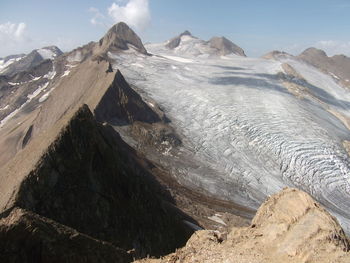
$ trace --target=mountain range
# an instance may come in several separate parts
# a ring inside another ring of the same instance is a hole
[[[347,236],[350,232],[350,131],[350,97],[349,90],[350,59],[342,55],[329,57],[323,51],[311,48],[296,56],[275,50],[261,58],[247,58],[243,49],[224,37],[214,37],[207,41],[194,37],[188,30],[163,43],[145,44],[126,23],[117,23],[99,40],[65,53],[53,46],[35,50],[28,54],[13,55],[0,60],[0,262],[130,262],[137,259],[143,262],[224,262],[278,262],[349,262],[350,243]]]

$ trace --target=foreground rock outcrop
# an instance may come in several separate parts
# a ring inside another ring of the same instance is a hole
[[[208,230],[198,231],[191,237],[186,246],[175,253],[159,260],[151,259],[140,261],[153,263],[160,262],[228,262],[314,262],[350,262],[350,242],[334,217],[333,217],[307,194],[299,190],[286,188],[279,193],[269,198],[259,209],[250,227],[233,228],[228,235]]]
[[[46,218],[22,209],[17,208],[12,210],[9,216],[0,220],[0,262],[72,262],[113,262],[120,263],[132,261],[131,255],[107,242],[101,241],[80,233],[73,229]]]

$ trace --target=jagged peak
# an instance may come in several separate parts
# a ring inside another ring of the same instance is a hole
[[[187,30],[186,30],[177,36],[169,40],[167,44],[165,46],[170,49],[173,49],[179,46],[181,42],[181,38],[184,36],[188,36],[194,38],[192,34]]]
[[[103,38],[100,39],[99,43],[99,47],[102,52],[114,51],[125,50],[129,49],[128,44],[132,45],[140,52],[144,54],[148,54],[146,50],[142,43],[141,39],[139,37],[127,24],[123,22],[119,22],[110,28]]]

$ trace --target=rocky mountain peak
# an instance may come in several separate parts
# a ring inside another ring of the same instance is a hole
[[[184,32],[179,35],[182,36],[186,36],[184,35],[191,36],[193,35],[187,30],[185,30]]]
[[[308,48],[302,52],[299,56],[318,56],[327,57],[327,56],[326,52],[320,49],[314,48],[315,47],[311,47],[309,48]]]
[[[184,36],[188,36],[193,37],[191,33],[187,30],[186,30],[177,36],[169,40],[169,41],[166,45],[167,48],[172,49],[173,49],[179,46],[181,42],[181,37]]]
[[[143,45],[141,40],[135,32],[124,22],[120,22],[109,29],[105,36],[99,41],[99,46],[102,52],[125,50],[129,49],[128,43],[132,45],[140,52],[144,54],[148,53]]]
[[[212,37],[208,42],[209,46],[218,50],[219,55],[227,55],[232,53],[241,56],[246,56],[243,49],[238,46],[228,39],[224,37]]]

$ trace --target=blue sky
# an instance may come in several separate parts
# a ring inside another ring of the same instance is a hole
[[[90,41],[97,41],[111,25],[118,21],[123,20],[130,24],[141,37],[144,42],[160,42],[170,38],[187,29],[191,31],[193,35],[206,40],[215,35],[225,36],[243,48],[249,56],[259,56],[271,50],[282,50],[295,54],[310,46],[314,46],[324,49],[330,56],[340,52],[350,56],[350,0],[278,0],[223,0],[219,1],[199,0],[118,0],[113,1],[67,0],[56,1],[52,0],[0,0],[0,56],[16,53],[27,52],[35,48],[47,45],[54,44],[67,51]]]

